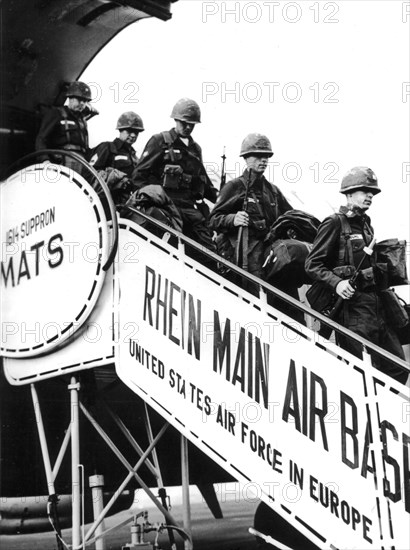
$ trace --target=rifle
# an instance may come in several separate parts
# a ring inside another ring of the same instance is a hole
[[[238,266],[243,268],[246,272],[248,269],[248,226],[239,226],[238,237],[236,248],[236,262]],[[243,207],[243,211],[247,212],[248,206],[248,196],[250,185],[251,185],[252,169],[249,169],[248,177],[245,188],[245,193]]]
[[[377,240],[374,237],[369,246],[364,246],[363,251],[364,253],[359,263],[352,276],[349,280],[349,283],[355,290],[358,277],[362,266],[367,257],[372,255],[374,246]],[[322,311],[322,314],[332,320],[336,318],[342,308],[345,301],[340,295],[334,304]],[[322,326],[319,332],[320,335],[327,339],[329,338],[332,332],[332,328],[328,326]]]
[[[226,182],[226,172],[225,168],[226,158],[225,151],[226,147],[224,145],[223,151],[223,155],[221,156],[222,160],[221,177],[220,185],[220,189],[221,191]]]

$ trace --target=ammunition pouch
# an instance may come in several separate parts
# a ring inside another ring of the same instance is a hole
[[[262,219],[264,220],[251,220],[250,227],[253,230],[258,233],[266,233],[267,231],[267,227],[266,220]]]
[[[184,188],[188,189],[192,186],[191,185],[193,179],[193,176],[188,174],[182,173],[181,180],[181,187]]]
[[[183,170],[181,166],[168,164],[164,166],[163,178],[163,182],[162,182],[164,189],[175,190],[180,189],[182,181],[183,174]]]
[[[164,189],[173,190],[189,191],[195,200],[202,200],[204,195],[205,185],[205,176],[196,176],[184,173],[182,166],[168,164],[164,166],[163,179],[163,185]]]
[[[376,268],[372,267],[360,270],[355,285],[358,290],[362,292],[370,292],[378,290],[385,290],[387,287],[387,264],[376,264]],[[355,267],[349,265],[334,268],[333,273],[344,280],[352,278],[355,272]]]
[[[388,288],[388,279],[387,264],[376,264],[376,267],[371,267],[360,270],[356,280],[356,289],[362,292],[372,292],[384,290]],[[355,268],[351,268],[351,275],[342,277],[343,279],[347,278],[349,279],[353,274]]]
[[[376,282],[375,273],[373,267],[369,267],[360,271],[358,276],[356,285],[358,290],[364,292],[374,291],[376,288]]]
[[[353,275],[355,271],[355,270],[354,266],[348,265],[344,265],[336,267],[332,270],[334,274],[342,279],[350,279]]]

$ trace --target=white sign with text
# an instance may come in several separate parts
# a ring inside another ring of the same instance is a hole
[[[128,221],[120,230],[120,278],[121,284],[120,325],[138,321],[138,332],[134,337],[120,338],[118,376],[136,393],[194,443],[236,478],[254,485],[262,499],[322,548],[366,549],[371,548],[409,548],[410,495],[409,490],[409,399],[402,394],[402,386],[379,372],[340,350],[339,357],[316,345],[313,332],[303,327],[297,332],[282,322],[293,323],[251,295],[245,300],[224,289],[223,285],[235,288],[217,275],[210,274],[215,282],[186,266],[173,248],[157,239],[155,248],[150,242],[156,239]],[[372,399],[373,375],[378,381],[379,394]],[[378,409],[376,399],[384,400]],[[380,415],[380,436],[377,409]]]
[[[96,303],[104,281],[105,272],[102,268],[107,258],[109,245],[107,223],[102,204],[96,192],[82,176],[66,167],[45,162],[27,167],[14,174],[0,186],[1,198],[1,271],[0,275],[2,327],[1,342],[1,354],[7,357],[29,357],[45,353],[59,345],[72,335],[85,321]]]

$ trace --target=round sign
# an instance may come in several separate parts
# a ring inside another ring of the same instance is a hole
[[[105,272],[102,268],[108,256],[109,242],[107,222],[100,199],[89,183],[79,174],[65,167],[47,162],[30,166],[14,174],[0,185],[1,217],[1,264],[0,283],[2,332],[1,337],[1,354],[8,357],[26,357],[43,354],[65,341],[84,323],[96,303],[104,280]]]

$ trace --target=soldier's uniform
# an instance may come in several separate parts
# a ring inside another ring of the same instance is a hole
[[[234,225],[235,214],[239,211],[246,210],[250,218],[247,247],[248,251],[248,270],[251,274],[260,277],[262,272],[264,245],[264,240],[271,226],[280,215],[292,209],[292,207],[286,199],[278,187],[270,183],[264,176],[253,177],[249,183],[249,172],[247,168],[240,177],[226,183],[211,214],[210,223],[211,228],[218,233],[224,234],[234,250],[236,248],[238,236],[238,227]],[[249,186],[246,193],[248,182]]]
[[[35,146],[36,150],[49,149],[60,149],[74,152],[79,154],[85,156],[88,150],[88,132],[86,119],[83,112],[79,111],[74,111],[67,106],[62,106],[58,107],[52,107],[47,110],[42,120],[41,125],[36,140]],[[91,91],[87,84],[80,82],[73,82],[69,87],[66,94],[68,98],[74,97],[87,102],[91,100]]]
[[[111,167],[123,172],[126,176],[131,177],[134,171],[138,161],[135,149],[129,144],[116,137],[114,141],[101,143],[93,149],[90,155],[90,163],[97,171],[106,169],[107,167]]]
[[[269,183],[263,174],[267,166],[267,159],[273,155],[271,144],[268,138],[262,134],[252,133],[245,137],[241,145],[240,156],[246,160],[248,167],[242,175],[226,184],[222,189],[216,205],[212,212],[210,223],[212,229],[218,233],[218,249],[223,250],[229,250],[229,243],[232,251],[237,250],[236,258],[226,258],[231,261],[238,262],[253,275],[260,277],[262,272],[264,246],[264,240],[271,226],[279,216],[292,208],[277,186]],[[242,231],[235,221],[236,214],[246,212],[248,222],[243,229],[245,234],[242,239]],[[243,246],[241,255],[237,244],[240,234]],[[254,164],[254,169],[249,168]]]
[[[133,177],[133,182],[137,189],[150,184],[163,185],[167,194],[172,200],[179,211],[183,221],[183,233],[187,236],[211,250],[216,250],[207,224],[206,204],[202,202],[204,198],[214,203],[217,196],[217,190],[213,185],[207,174],[203,164],[201,147],[189,136],[183,140],[174,128],[169,131],[160,133],[151,137],[144,150]],[[183,99],[175,105],[171,117],[194,124],[200,122],[200,114],[199,107],[193,100]],[[169,172],[165,178],[164,172]]]
[[[218,233],[217,240],[219,253],[257,277],[262,277],[262,268],[264,261],[264,252],[267,245],[265,239],[272,225],[279,216],[292,209],[292,207],[278,187],[272,184],[264,177],[263,172],[267,165],[267,159],[273,155],[271,144],[268,138],[261,134],[249,134],[242,142],[240,154],[246,160],[248,167],[240,177],[230,181],[223,187],[210,219],[210,227]],[[303,314],[293,306],[270,294],[267,301],[273,306],[296,319],[300,323],[304,322]],[[298,289],[294,286],[285,283],[276,287],[294,298],[299,300]],[[241,227],[235,224],[236,215],[245,212],[248,217],[248,225]],[[254,285],[242,282],[235,276],[231,276],[234,282],[244,285],[248,291],[254,292]],[[249,177],[251,164],[256,166]],[[265,159],[262,163],[257,159]]]
[[[132,111],[129,111],[122,114],[118,119],[116,129],[120,131],[120,137],[111,142],[107,141],[101,143],[89,152],[88,157],[90,163],[98,172],[105,171],[107,172],[99,174],[104,177],[109,187],[114,201],[117,206],[125,204],[132,191],[132,186],[130,180],[136,167],[138,160],[136,152],[131,143],[135,142],[140,132],[145,131],[141,117]],[[133,136],[130,143],[126,140]],[[108,171],[106,169],[113,169],[117,172]]]
[[[88,135],[87,124],[81,113],[74,112],[66,106],[60,107],[51,107],[44,116],[36,140],[36,150],[47,149],[60,149],[73,151],[84,156],[88,149]]]
[[[305,266],[308,274],[314,281],[320,281],[335,292],[338,285],[343,279],[349,279],[365,254],[363,250],[372,241],[374,233],[369,216],[360,209],[342,206],[338,214],[334,214],[325,219],[320,226],[311,251],[308,256]],[[377,258],[367,255],[361,266],[361,270],[357,283],[357,289],[352,298],[343,300],[343,307],[335,320],[350,330],[399,357],[404,359],[404,354],[396,333],[387,325],[383,305],[379,294],[387,285],[383,272],[377,265]],[[343,179],[341,192],[346,194],[354,190],[369,189],[374,194],[381,192],[371,169],[359,168],[354,169]],[[406,374],[389,362],[373,356],[373,364],[403,383],[408,379]],[[338,335],[338,342],[342,347],[360,358],[362,354],[362,346],[354,341]],[[350,270],[341,266],[354,266]],[[347,271],[343,277],[343,269]],[[347,231],[342,230],[345,226]]]

